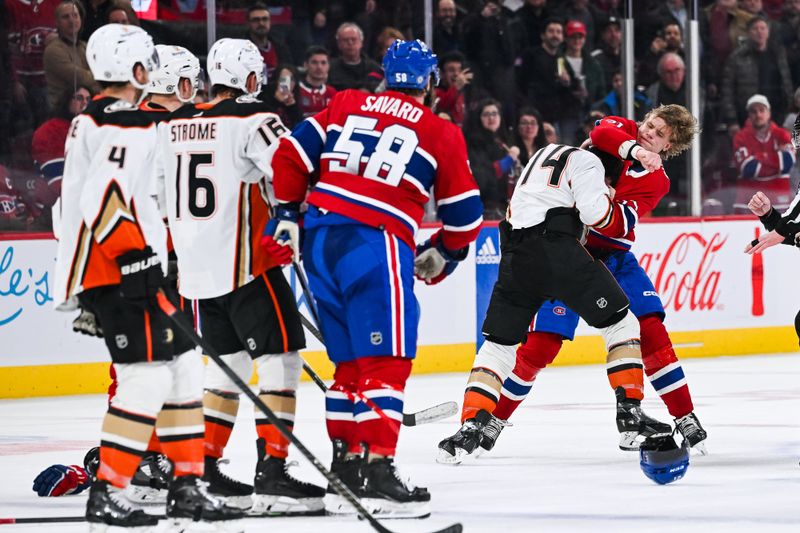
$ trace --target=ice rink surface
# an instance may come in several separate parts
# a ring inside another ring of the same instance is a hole
[[[614,416],[614,400],[602,366],[551,368],[540,374],[530,399],[518,410],[492,452],[455,468],[434,463],[437,441],[458,429],[457,418],[402,430],[398,454],[401,473],[432,492],[433,515],[425,520],[384,522],[392,531],[431,531],[459,521],[467,532],[630,531],[634,532],[741,531],[800,531],[800,355],[786,355],[697,359],[683,361],[698,415],[708,432],[709,457],[693,456],[686,477],[671,485],[658,486],[645,477],[638,466],[638,454],[618,450]],[[30,487],[38,471],[53,463],[80,464],[86,450],[97,443],[105,401],[103,395],[0,401],[0,517],[75,516],[82,514],[86,495],[39,499]],[[325,431],[322,393],[312,384],[302,384],[298,397],[297,435],[328,465],[331,453]],[[348,518],[313,517],[248,519],[243,522],[245,532],[371,532],[369,524]],[[462,396],[466,375],[412,376],[406,393],[406,413]],[[231,459],[227,472],[244,479],[253,479],[255,457],[252,405],[243,399],[238,422],[225,456]],[[86,523],[41,525],[0,525],[0,532],[86,532]],[[649,414],[669,421],[666,409],[648,385],[644,407]],[[294,450],[290,457],[300,462],[293,474],[322,483],[322,477]]]

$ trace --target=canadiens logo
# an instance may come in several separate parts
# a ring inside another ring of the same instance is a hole
[[[562,306],[557,306],[553,307],[552,311],[555,315],[564,316],[566,313],[566,308]]]

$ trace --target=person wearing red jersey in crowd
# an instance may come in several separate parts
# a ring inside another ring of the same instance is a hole
[[[0,165],[0,231],[19,231],[27,228],[28,218],[28,211],[21,195],[15,187],[6,166]]]
[[[299,209],[305,198],[312,173],[320,177],[308,199],[302,255],[311,288],[317,300],[321,328],[329,358],[336,364],[334,383],[326,394],[326,424],[334,449],[331,470],[376,513],[419,518],[430,514],[430,495],[426,489],[402,483],[394,462],[402,417],[405,387],[416,352],[419,309],[413,288],[414,275],[432,285],[447,277],[465,257],[480,228],[483,213],[478,190],[468,165],[464,138],[456,126],[436,116],[424,104],[438,81],[437,57],[420,41],[396,41],[388,50],[383,59],[388,91],[374,96],[354,89],[339,92],[324,111],[303,121],[290,135],[281,139],[272,161],[273,183],[277,202],[276,221],[264,239],[278,239],[287,232],[295,257],[299,257]],[[422,245],[416,246],[414,239],[432,190],[444,226]],[[354,512],[329,487],[324,506],[331,513]],[[383,414],[374,413],[369,404],[378,405]]]
[[[4,5],[7,11],[9,32],[8,36],[11,55],[11,72],[13,77],[15,101],[17,105],[24,104],[33,116],[33,128],[45,121],[50,107],[47,97],[43,57],[46,44],[56,35],[55,11],[61,0],[7,0]]]
[[[315,115],[323,110],[330,102],[337,91],[327,83],[330,69],[330,59],[329,52],[324,47],[318,46],[308,47],[304,64],[306,75],[299,83],[299,105],[304,118]]]
[[[265,79],[272,79],[275,75],[275,69],[281,64],[293,64],[293,59],[287,46],[270,33],[271,25],[271,15],[266,5],[262,3],[255,3],[248,8],[247,19],[249,31],[246,37],[257,46],[266,66]]]
[[[71,120],[85,109],[91,98],[91,90],[87,87],[81,86],[74,90],[66,91],[59,100],[53,117],[41,125],[33,134],[31,151],[36,167],[47,186],[48,192],[42,199],[46,207],[54,205],[60,195],[61,187],[61,182],[64,166],[64,147]]]
[[[764,95],[756,94],[749,98],[746,105],[748,117],[743,128],[735,134],[733,141],[734,160],[739,172],[736,199],[734,203],[734,213],[746,213],[750,211],[747,205],[750,199],[759,190],[772,197],[772,202],[777,209],[786,209],[793,197],[790,185],[789,173],[794,165],[796,157],[789,132],[778,126],[772,119],[770,102]]]
[[[613,207],[617,215],[613,224],[601,230],[592,228],[588,233],[586,247],[594,257],[604,262],[629,298],[641,330],[642,361],[646,375],[674,418],[678,429],[687,441],[701,453],[706,453],[702,444],[707,435],[697,419],[685,375],[663,323],[665,312],[660,298],[647,275],[630,249],[635,239],[635,226],[639,219],[649,213],[669,190],[669,180],[662,167],[662,158],[673,157],[687,149],[698,130],[695,118],[681,105],[663,105],[652,110],[640,125],[630,120],[614,116],[601,119],[590,135],[590,143],[603,151],[617,155],[624,160],[624,168],[618,179],[611,184],[615,191]],[[503,384],[500,397],[489,424],[484,427],[480,444],[485,449],[491,449],[507,420],[529,393],[539,372],[554,360],[561,348],[564,339],[573,340],[579,317],[561,302],[545,302],[535,318],[526,340],[518,349],[515,367]],[[617,423],[620,434],[620,449],[636,450],[643,436],[671,431],[670,426],[649,417],[640,410],[641,393],[634,396],[617,388]]]
[[[463,125],[465,112],[465,88],[472,82],[473,74],[469,68],[463,68],[466,60],[463,54],[457,51],[453,51],[441,56],[439,67],[442,73],[442,83],[435,90],[437,100],[434,109],[437,114],[445,113],[453,123],[460,127]]]

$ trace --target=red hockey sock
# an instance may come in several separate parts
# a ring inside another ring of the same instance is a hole
[[[362,453],[363,449],[358,432],[358,425],[355,420],[354,413],[356,403],[355,396],[358,380],[359,370],[356,361],[350,361],[337,364],[334,376],[334,382],[326,393],[326,427],[331,440],[340,440],[346,442],[348,446],[348,452],[358,454]]]
[[[504,420],[509,418],[530,392],[536,377],[540,371],[554,360],[561,348],[563,340],[562,336],[555,333],[533,332],[528,334],[526,342],[518,348],[515,366],[512,372],[503,384],[499,401],[493,412],[494,416]]]
[[[677,358],[668,334],[659,316],[650,314],[640,318],[642,356],[645,372],[652,385],[667,407],[670,414],[675,418],[679,418],[693,412],[693,405],[687,382],[681,365]]]
[[[403,414],[404,392],[405,385],[411,370],[412,363],[410,359],[388,356],[359,358],[357,362],[359,371],[358,390],[359,397],[355,406],[354,415],[360,437],[366,444],[371,455],[394,456]]]

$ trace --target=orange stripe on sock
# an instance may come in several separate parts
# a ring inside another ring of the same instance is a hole
[[[139,465],[141,461],[141,456],[105,446],[101,446],[100,451],[100,465],[97,475],[98,479],[104,480],[119,488],[123,488],[127,486]]]
[[[224,449],[228,442],[233,429],[213,422],[205,419],[205,436],[204,447],[205,455],[218,459],[222,457]]]
[[[279,324],[282,337],[283,349],[283,353],[288,352],[288,338],[283,316],[272,286],[267,277],[266,272],[261,274],[269,292],[276,314]]]
[[[641,368],[629,369],[622,370],[608,374],[608,379],[613,391],[619,387],[623,387],[626,393],[626,397],[639,400],[643,399],[643,388],[644,372]]]
[[[260,424],[256,426],[256,431],[259,438],[263,438],[266,442],[266,453],[270,456],[280,458],[286,458],[288,455],[289,441],[273,424]],[[293,428],[288,426],[290,430]]]
[[[155,430],[151,436],[151,437],[147,447],[147,451],[158,453],[162,453],[162,448]]]
[[[201,437],[182,440],[166,442],[162,442],[162,446],[164,453],[174,464],[174,468],[175,476],[192,475],[202,476],[204,472],[204,441]]]
[[[497,403],[486,396],[472,391],[467,391],[465,394],[461,417],[461,422],[473,417],[481,410],[487,410],[490,414],[494,411]]]

